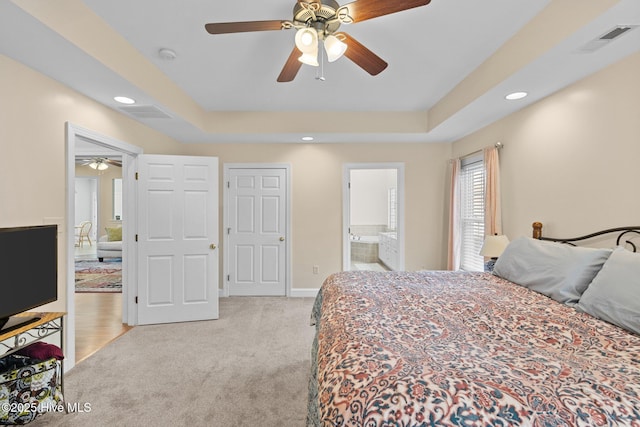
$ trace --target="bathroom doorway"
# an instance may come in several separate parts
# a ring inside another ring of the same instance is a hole
[[[404,165],[397,163],[375,163],[373,164],[348,164],[344,166],[343,181],[343,226],[344,230],[343,243],[343,270],[368,270],[373,271],[404,270]]]

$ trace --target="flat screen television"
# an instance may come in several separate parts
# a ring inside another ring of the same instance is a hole
[[[44,225],[7,228],[0,228],[0,333],[4,333],[40,319],[36,316],[27,317],[14,315],[25,312],[47,303],[57,301],[57,260],[58,250],[56,225]]]

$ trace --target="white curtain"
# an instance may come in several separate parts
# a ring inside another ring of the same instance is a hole
[[[502,235],[501,201],[500,188],[499,157],[498,148],[494,147],[488,147],[483,150],[484,157],[485,177],[485,235]]]
[[[448,264],[447,268],[450,270],[458,270],[460,266],[461,234],[461,229],[459,211],[459,177],[461,165],[460,158],[450,160],[450,195],[449,218],[448,254]]]

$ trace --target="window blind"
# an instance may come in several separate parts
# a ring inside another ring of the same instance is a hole
[[[397,227],[397,188],[388,188],[388,222],[387,226],[389,231],[395,231]]]
[[[483,161],[481,156],[476,156],[462,161],[460,175],[460,196],[461,246],[461,269],[471,271],[484,271],[484,258],[479,255],[484,239],[485,185],[485,174]]]

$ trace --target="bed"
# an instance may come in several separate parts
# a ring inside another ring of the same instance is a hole
[[[496,263],[494,273],[435,271],[413,272],[343,272],[327,277],[315,301],[311,320],[316,329],[309,386],[307,426],[578,426],[611,425],[640,426],[640,254],[636,254],[633,241],[640,227],[610,228],[618,234],[617,244],[625,247],[597,249],[571,246],[577,241],[600,236],[601,232],[573,239],[551,239],[542,236],[540,223],[533,236],[513,240]]]

